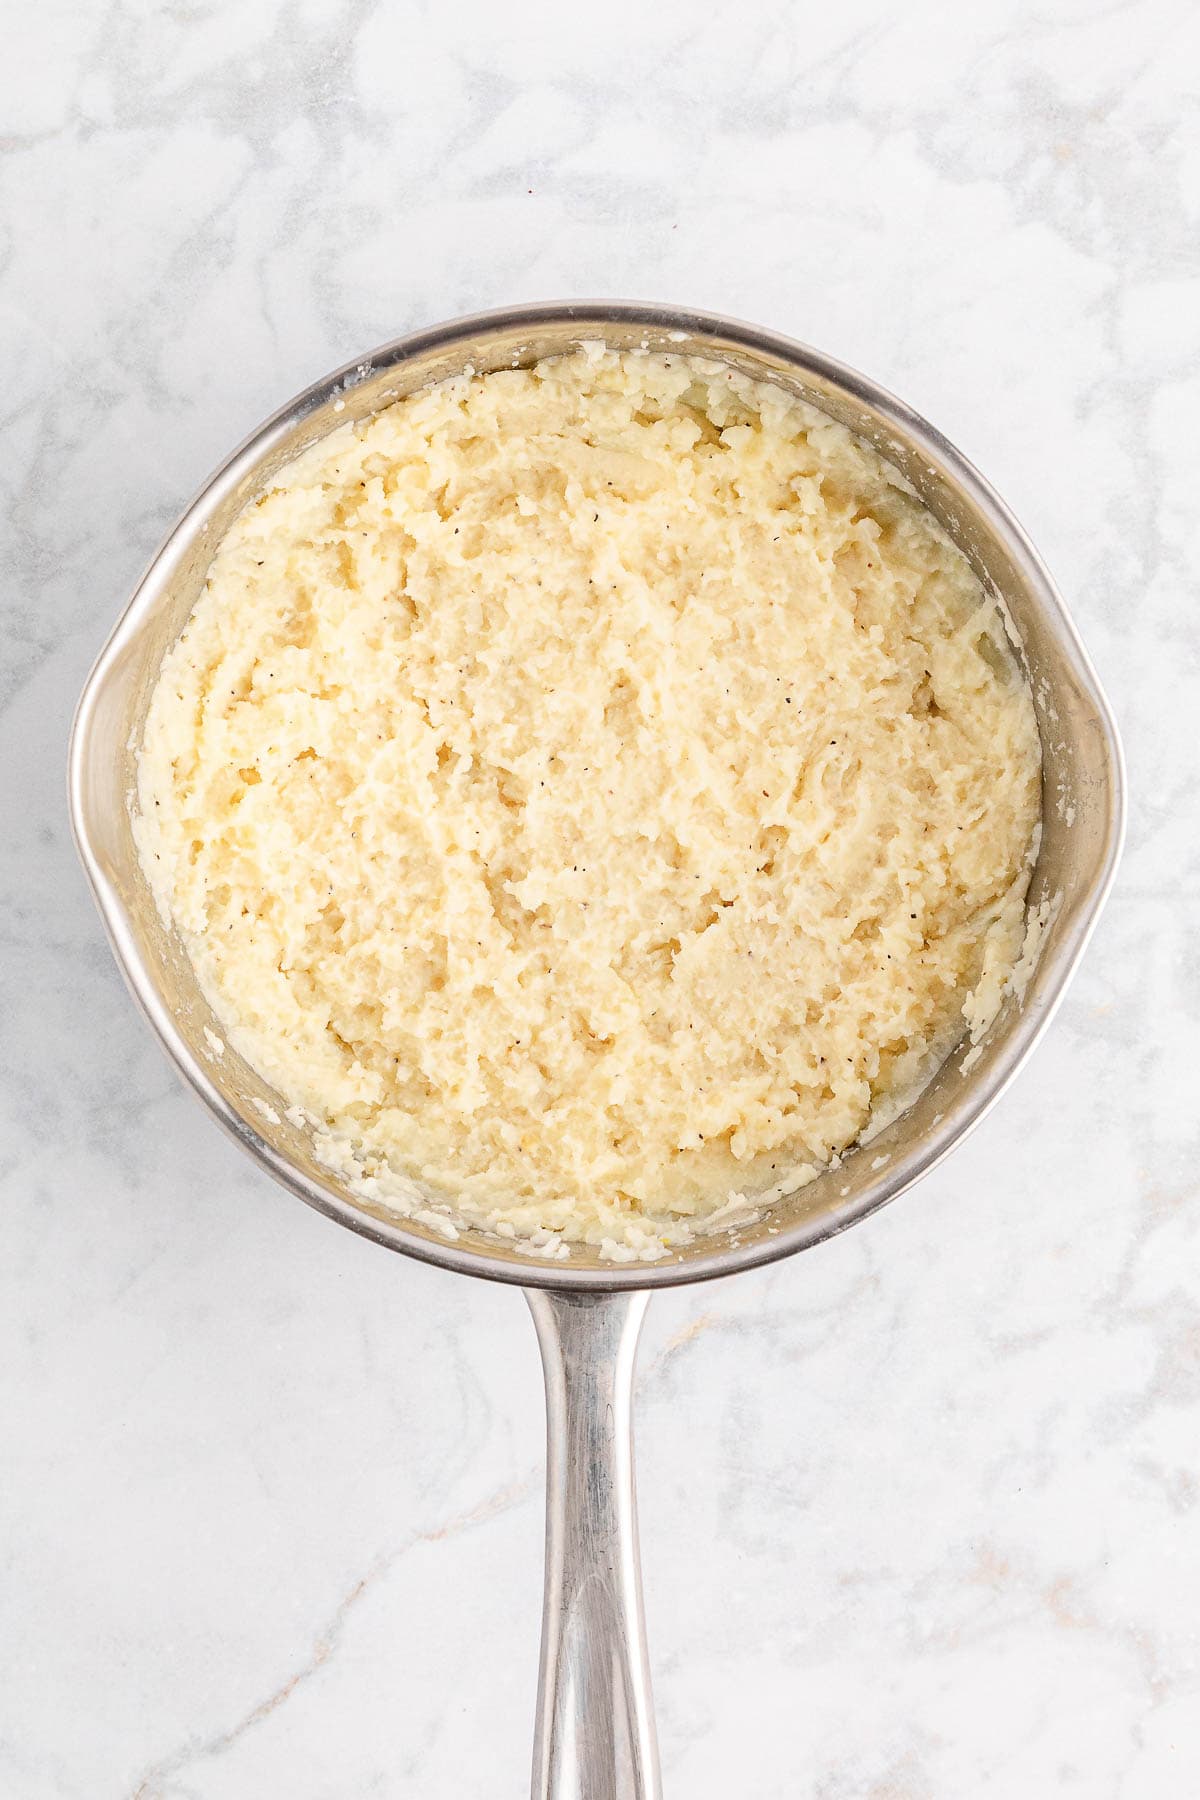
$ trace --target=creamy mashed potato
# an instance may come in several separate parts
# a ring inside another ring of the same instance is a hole
[[[140,752],[138,846],[162,908],[173,918],[231,1043],[320,1128],[326,1154],[400,1209],[431,1204],[493,1229],[653,1255],[736,1196],[769,1197],[819,1170],[918,1086],[966,1029],[986,1026],[1017,960],[1039,805],[1040,754],[1033,707],[995,602],[892,467],[824,415],[714,364],[589,348],[530,368],[456,378],[337,431],[278,474],[223,539],[188,625],[163,664]]]

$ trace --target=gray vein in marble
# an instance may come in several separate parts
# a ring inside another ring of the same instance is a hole
[[[244,1735],[283,1706],[336,1655],[347,1621],[369,1590],[389,1576],[399,1561],[413,1549],[422,1544],[440,1544],[491,1520],[529,1497],[538,1478],[533,1473],[488,1495],[468,1511],[439,1526],[413,1534],[405,1544],[379,1556],[345,1594],[315,1638],[309,1656],[265,1698],[251,1707],[235,1724],[204,1742],[190,1743],[154,1765],[138,1780],[129,1800],[169,1800],[174,1780],[195,1763],[221,1756]]]

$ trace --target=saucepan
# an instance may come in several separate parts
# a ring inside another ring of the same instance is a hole
[[[545,1597],[533,1783],[534,1800],[653,1800],[660,1790],[637,1552],[631,1413],[636,1342],[649,1295],[658,1288],[731,1275],[814,1246],[871,1214],[931,1170],[992,1107],[1042,1034],[1082,953],[1114,874],[1124,827],[1124,784],[1118,733],[1095,674],[1046,569],[1012,515],[966,459],[926,421],[871,381],[822,354],[768,331],[709,314],[655,305],[602,302],[527,306],[458,320],[396,340],[316,383],[268,420],[212,476],[158,551],[101,654],[78,706],[70,754],[70,803],[77,844],[122,973],[170,1058],[221,1125],[282,1185],[320,1211],[381,1245],[460,1273],[523,1286],[534,1315],[546,1377],[548,1426]],[[158,667],[197,599],[215,546],[239,509],[282,465],[333,428],[469,366],[479,371],[527,364],[590,341],[707,357],[791,390],[867,439],[894,463],[1008,608],[1031,679],[1042,743],[1044,824],[1028,903],[1042,933],[1025,990],[1010,997],[979,1047],[958,1049],[908,1111],[791,1197],[718,1227],[654,1261],[613,1262],[584,1247],[549,1255],[463,1227],[455,1236],[363,1200],[317,1160],[306,1129],[287,1120],[272,1091],[231,1049],[213,1052],[218,1026],[178,940],[160,918],[138,862],[130,823],[137,748]]]

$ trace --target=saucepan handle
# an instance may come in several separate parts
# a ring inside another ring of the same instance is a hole
[[[637,1342],[649,1296],[644,1292],[580,1295],[559,1291],[527,1290],[542,1353],[547,1393],[547,1513],[544,1613],[532,1790],[533,1800],[660,1800],[661,1793],[643,1614],[635,1506],[632,1430],[632,1387]]]

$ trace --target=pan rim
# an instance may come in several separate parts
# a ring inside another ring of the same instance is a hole
[[[76,846],[125,983],[179,1074],[231,1138],[281,1185],[318,1211],[376,1243],[450,1271],[520,1286],[603,1293],[710,1280],[766,1264],[822,1243],[877,1211],[936,1168],[986,1118],[1036,1047],[1055,1014],[1094,929],[1118,867],[1126,824],[1126,777],[1116,720],[1085,648],[1046,565],[1005,503],[958,447],[906,403],[859,371],[783,334],[717,313],[656,303],[611,300],[545,301],[466,315],[400,336],[308,385],[247,436],[208,477],[156,550],[90,671],[73,721],[68,760],[69,811]],[[967,494],[1012,559],[1094,711],[1103,738],[1108,776],[1102,849],[1067,936],[1035,978],[1037,1005],[1027,1007],[1009,1024],[985,1079],[968,1085],[946,1121],[923,1135],[846,1206],[750,1242],[695,1248],[671,1259],[580,1265],[520,1254],[508,1244],[496,1254],[417,1234],[401,1219],[381,1220],[298,1169],[241,1117],[192,1051],[157,989],[89,830],[85,774],[95,733],[98,700],[116,663],[138,634],[175,560],[197,537],[222,499],[286,434],[340,393],[415,358],[483,336],[565,323],[580,327],[631,326],[718,340],[720,345],[782,360],[872,408]]]

